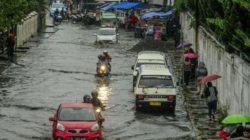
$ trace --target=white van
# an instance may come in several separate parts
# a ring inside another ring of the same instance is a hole
[[[163,65],[141,65],[138,71],[138,75],[134,90],[134,92],[136,99],[135,106],[136,104],[136,110],[139,110],[143,108],[156,107],[164,110],[167,109],[166,111],[174,112],[175,111],[176,99],[176,90],[175,86],[174,79],[168,68]]]
[[[167,66],[166,61],[166,57],[164,53],[156,51],[143,51],[139,52],[136,60],[134,65],[130,68],[133,70],[133,88],[135,85],[137,74],[138,69],[141,65],[150,64],[160,64],[166,66]]]

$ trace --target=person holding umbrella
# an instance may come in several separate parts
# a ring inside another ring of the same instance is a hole
[[[201,85],[205,85],[200,83],[200,82],[203,77],[207,76],[208,72],[204,62],[199,62],[198,68],[196,70],[195,77],[196,75],[197,89],[198,87],[197,91],[197,95],[198,93],[201,97],[203,89],[204,86]]]
[[[191,70],[191,66],[190,59],[189,58],[185,58],[183,67],[184,73],[184,82],[187,87],[189,84]]]
[[[205,96],[207,99],[208,111],[209,121],[215,120],[215,116],[214,115],[216,111],[217,107],[217,96],[218,92],[216,87],[211,84],[213,83],[209,82],[207,84],[207,88],[205,88]]]

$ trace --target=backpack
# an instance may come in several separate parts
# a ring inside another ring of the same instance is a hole
[[[217,99],[217,91],[216,87],[212,86],[214,87],[208,87],[206,90],[207,94],[206,92],[207,96],[206,94],[207,98],[207,102],[210,102],[218,100]]]

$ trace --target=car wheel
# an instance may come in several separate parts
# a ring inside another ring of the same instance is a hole
[[[141,111],[141,110],[136,104],[135,106],[135,110],[137,111]]]
[[[137,111],[141,111],[142,110],[138,105],[137,100],[135,103],[135,110]]]

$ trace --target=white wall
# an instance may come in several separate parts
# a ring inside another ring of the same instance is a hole
[[[222,76],[222,78],[212,83],[218,88],[219,96],[219,104],[224,106],[229,104],[229,110],[228,110],[230,114],[241,113],[250,115],[250,64],[246,62],[239,57],[233,54],[230,54],[225,51],[224,46],[217,41],[215,37],[210,34],[202,27],[200,27],[199,32],[199,46],[198,50],[199,56],[199,61],[204,61],[208,69],[209,74],[217,74]],[[180,17],[180,21],[182,26],[183,36],[184,40],[195,44],[195,29],[190,27],[190,23],[192,18],[190,14],[182,13]],[[193,45],[195,51],[195,46]]]
[[[151,4],[154,4],[163,5],[163,0],[149,0],[150,5]]]
[[[165,0],[167,1],[167,5],[173,6],[174,4],[174,0]]]
[[[21,24],[17,25],[17,47],[20,47],[21,46],[31,38],[31,36],[35,35],[37,33],[38,27],[38,14],[35,12],[30,13],[26,18],[25,18]]]

